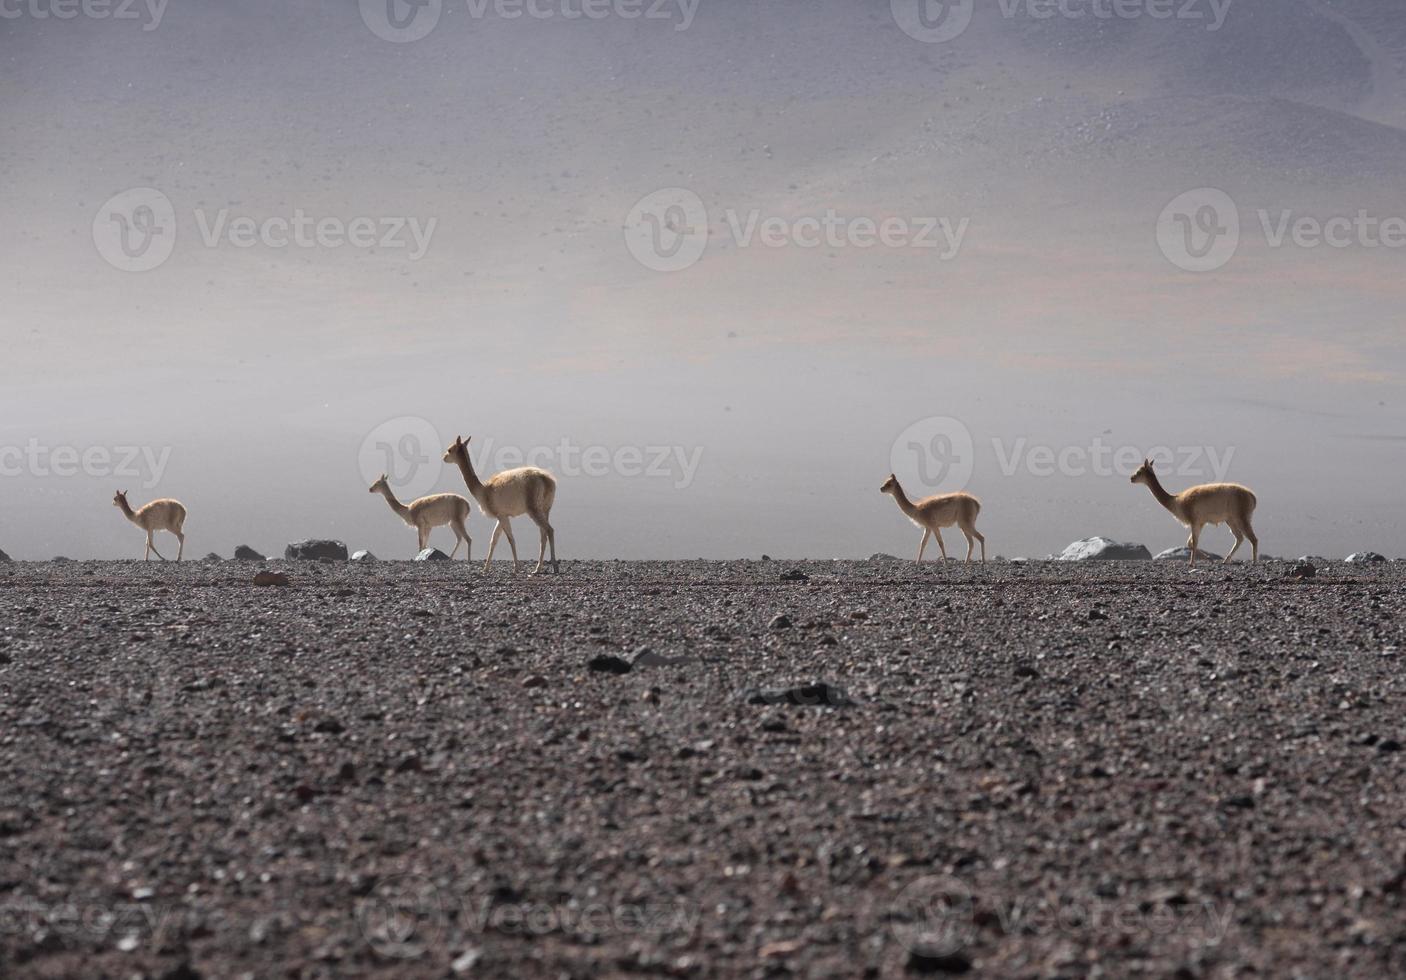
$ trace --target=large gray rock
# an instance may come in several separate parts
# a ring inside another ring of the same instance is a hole
[[[418,562],[433,561],[449,561],[450,557],[439,549],[433,548],[426,548],[418,554],[414,560]]]
[[[266,561],[265,556],[246,545],[239,545],[234,552],[234,560],[245,561]]]
[[[893,562],[901,560],[892,554],[882,553],[876,553],[870,556],[869,561],[874,562]]]
[[[217,553],[211,552],[206,555],[203,561],[212,563],[217,562],[222,562],[223,558]]]
[[[327,560],[332,561],[347,561],[349,557],[347,547],[343,542],[329,539],[308,539],[288,544],[285,550],[285,560],[310,561]]]
[[[368,550],[363,549],[353,553],[350,560],[354,562],[364,562],[369,563],[378,561],[377,557]]]
[[[1102,537],[1094,537],[1072,543],[1055,559],[1062,561],[1146,561],[1152,558],[1150,551],[1143,544],[1121,543]]]
[[[1178,548],[1170,549],[1156,555],[1154,560],[1159,561],[1175,560],[1185,562],[1190,560],[1190,549],[1184,546]],[[1197,549],[1197,560],[1214,561],[1223,561],[1223,556],[1208,552],[1203,549]]]
[[[1375,563],[1386,562],[1387,560],[1383,555],[1373,552],[1363,552],[1350,555],[1345,560],[1350,563]]]
[[[0,563],[8,563],[13,560],[2,550],[0,550]]]

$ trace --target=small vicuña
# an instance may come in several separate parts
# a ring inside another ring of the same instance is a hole
[[[509,518],[526,514],[538,525],[540,537],[539,558],[533,574],[542,572],[546,552],[549,542],[554,573],[560,571],[555,548],[554,530],[549,519],[556,492],[556,479],[545,470],[530,466],[503,471],[482,482],[478,477],[467,452],[468,438],[456,437],[443,456],[443,462],[453,462],[458,466],[471,494],[478,503],[483,514],[498,521],[491,538],[485,571],[491,567],[492,556],[500,534],[507,536],[513,556],[514,572],[518,571],[518,557]]]
[[[186,506],[173,499],[161,499],[152,501],[134,512],[129,503],[126,491],[117,491],[112,503],[121,510],[126,518],[146,532],[146,551],[143,559],[147,561],[154,552],[161,561],[166,560],[156,548],[153,542],[153,532],[160,530],[168,531],[177,537],[179,544],[177,562],[182,560],[184,542],[183,523],[187,515]]]
[[[466,548],[466,561],[471,560],[471,540],[465,525],[470,513],[470,505],[467,499],[458,494],[444,493],[418,498],[407,506],[401,503],[390,488],[387,475],[383,474],[370,488],[368,492],[381,494],[395,513],[418,532],[418,551],[424,551],[427,547],[432,528],[448,525],[456,535],[456,544],[450,554],[452,560],[462,543]]]
[[[924,531],[916,560],[921,563],[930,536],[935,536],[944,561],[948,558],[940,531],[944,527],[958,526],[968,542],[966,562],[971,563],[975,542],[980,541],[982,563],[986,561],[985,537],[975,529],[975,522],[981,508],[980,502],[971,494],[957,493],[930,497],[914,502],[907,497],[895,475],[891,474],[881,488],[881,492],[893,496],[901,511]]]
[[[1250,522],[1257,505],[1256,495],[1246,487],[1236,484],[1209,484],[1192,487],[1175,496],[1165,490],[1156,476],[1152,462],[1145,459],[1143,464],[1131,478],[1131,482],[1147,485],[1154,497],[1180,522],[1190,528],[1187,546],[1190,551],[1190,565],[1195,566],[1201,531],[1205,525],[1227,524],[1235,537],[1235,545],[1224,560],[1227,564],[1233,559],[1244,539],[1248,538],[1252,546],[1252,561],[1257,562],[1259,554],[1258,540]]]

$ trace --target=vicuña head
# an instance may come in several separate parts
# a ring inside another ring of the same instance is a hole
[[[369,488],[369,493],[379,493],[390,489],[387,475],[383,473]]]
[[[127,499],[127,491],[121,490],[115,493],[112,503],[116,507],[125,511],[131,509]]]
[[[893,495],[898,486],[898,482],[895,474],[890,474],[886,481],[880,489],[881,493]]]
[[[1253,561],[1258,561],[1259,544],[1251,523],[1257,504],[1256,495],[1246,487],[1236,484],[1223,483],[1195,486],[1177,494],[1170,493],[1160,484],[1152,460],[1146,459],[1130,479],[1130,483],[1147,485],[1156,500],[1181,523],[1191,529],[1187,544],[1190,562],[1194,567],[1199,551],[1200,534],[1205,525],[1227,524],[1235,537],[1235,544],[1225,559],[1226,564],[1231,561],[1245,539],[1251,541]]]
[[[518,568],[518,558],[509,518],[525,514],[538,525],[540,537],[539,558],[535,571],[542,572],[548,545],[551,549],[553,570],[560,572],[556,556],[554,530],[548,518],[556,493],[556,480],[551,474],[537,467],[527,466],[501,472],[483,481],[478,477],[467,449],[471,437],[457,436],[444,453],[443,461],[457,465],[468,488],[484,515],[498,520],[490,544],[485,570],[490,568],[493,553],[500,535],[506,535],[513,555],[515,573]]]

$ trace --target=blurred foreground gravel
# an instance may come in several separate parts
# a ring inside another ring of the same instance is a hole
[[[1330,565],[1299,581],[1280,563],[1196,569],[1162,563],[945,565],[753,562],[565,562],[561,577],[516,578],[459,563],[339,565],[270,562],[292,585],[256,589],[252,562],[0,564],[0,975],[8,977],[838,977],[1381,977],[1406,975],[1406,675],[1406,565]]]

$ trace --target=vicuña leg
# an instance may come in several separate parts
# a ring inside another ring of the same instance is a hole
[[[513,558],[513,571],[516,575],[519,570],[519,560],[514,537],[509,520],[504,518],[501,522],[504,532],[510,546]]]
[[[985,547],[986,541],[983,535],[972,526],[969,529],[972,536],[980,543],[981,557],[981,561],[984,565],[987,560],[986,549]]]
[[[1189,562],[1191,567],[1194,567],[1196,563],[1196,558],[1199,551],[1199,536],[1202,529],[1200,525],[1192,525],[1191,529],[1190,544],[1190,553]]]
[[[962,525],[960,528],[966,539],[968,545],[968,549],[965,561],[970,564],[975,548],[975,544],[976,540],[979,536],[975,530],[969,525]],[[984,546],[984,539],[982,545],[982,560],[985,561]]]
[[[181,562],[183,556],[184,536],[183,532],[179,530],[174,532],[178,539],[179,544],[177,562]]]
[[[940,529],[934,528],[933,533],[939,547],[942,557],[944,563],[948,561],[948,557],[943,539],[941,534]]]
[[[533,574],[538,574],[542,572],[549,539],[554,537],[552,528],[546,514],[534,510],[529,515],[539,528],[539,559]],[[554,543],[552,543],[552,557],[554,572],[558,570],[556,561]]]
[[[153,540],[153,532],[149,531],[147,538],[147,545],[150,552],[156,554],[159,559],[164,562],[166,560],[156,547]]]
[[[496,546],[504,526],[503,521],[500,520],[495,527],[490,540],[490,548],[485,563],[485,573],[491,569],[491,563]]]
[[[418,543],[417,554],[424,551],[427,546],[430,529],[427,525],[417,525],[417,537]]]
[[[471,541],[462,521],[456,520],[451,523],[451,527],[456,537],[456,542],[450,557],[452,561],[462,543],[466,546],[466,561],[471,560]]]
[[[926,547],[931,535],[931,529],[925,528],[923,533],[918,552],[917,561],[920,565],[922,563]]]
[[[1252,563],[1257,563],[1259,559],[1259,544],[1258,539],[1248,519],[1244,523],[1244,530],[1246,537],[1250,540],[1252,547]]]
[[[1230,564],[1243,543],[1244,535],[1240,527],[1236,523],[1231,523],[1230,528],[1235,538],[1235,542],[1232,548],[1224,560],[1224,564]]]

